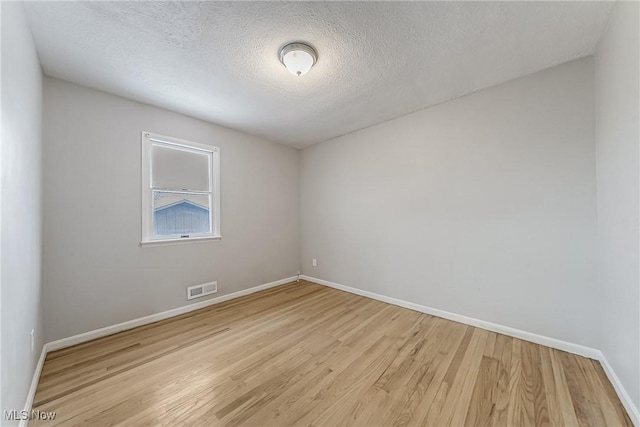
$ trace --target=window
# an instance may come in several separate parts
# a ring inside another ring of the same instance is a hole
[[[142,132],[142,244],[160,243],[220,238],[220,221],[219,148],[146,132]]]

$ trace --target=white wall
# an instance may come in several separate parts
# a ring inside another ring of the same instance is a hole
[[[218,296],[295,275],[299,266],[299,151],[172,112],[142,104],[56,79],[45,78],[44,115],[45,146],[44,175],[44,248],[46,341],[50,341],[177,307],[186,305],[186,286],[218,280]],[[141,248],[140,130],[152,132],[221,147],[221,224],[222,240],[169,246]]]
[[[593,60],[590,56],[305,149],[301,160],[302,274],[356,288],[588,346],[599,348],[598,291],[596,268],[596,220],[593,89]],[[318,267],[311,267],[311,258],[318,258]]]
[[[602,291],[601,305],[604,332],[602,350],[636,406],[640,409],[640,312],[639,247],[639,144],[640,140],[639,77],[639,6],[637,2],[619,2],[614,8],[610,17],[609,27],[595,54],[596,120],[597,198],[598,216],[600,276]]]
[[[42,73],[31,34],[28,28],[22,3],[1,2],[2,56],[1,108],[2,112],[1,175],[1,310],[2,322],[1,339],[2,343],[1,362],[2,381],[0,417],[4,417],[4,410],[23,410],[34,369],[42,349],[41,288],[42,279],[41,258],[41,228],[42,219],[41,196],[41,157]],[[30,334],[35,329],[35,348],[31,353]],[[18,424],[3,419],[0,424],[5,425]]]

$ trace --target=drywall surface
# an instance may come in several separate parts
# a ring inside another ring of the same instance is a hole
[[[299,150],[210,124],[169,111],[139,103],[60,80],[46,77],[44,86],[45,178],[44,260],[46,340],[50,341],[204,300],[186,300],[186,287],[217,280],[219,296],[295,275],[299,266]],[[221,240],[156,247],[141,247],[141,150],[140,135],[142,130],[221,147]]]
[[[599,327],[596,312],[598,291],[596,265],[596,208],[594,150],[593,57],[583,58],[302,150],[301,164],[302,274],[387,296],[587,346],[599,348]],[[310,266],[313,258],[317,258],[317,267]]]
[[[595,56],[596,142],[597,185],[600,279],[602,287],[601,307],[604,332],[602,350],[636,406],[640,409],[640,345],[639,214],[639,145],[640,141],[639,76],[639,6],[637,2],[618,2],[612,12],[608,28]]]
[[[18,421],[4,419],[5,410],[23,410],[36,364],[40,355],[43,341],[41,310],[42,271],[41,252],[42,231],[41,182],[41,172],[42,72],[21,2],[1,2],[2,48],[2,83],[1,204],[2,208],[1,225],[1,304],[2,322],[1,339],[2,415],[1,425],[17,425]],[[33,352],[31,348],[31,329],[35,330]]]

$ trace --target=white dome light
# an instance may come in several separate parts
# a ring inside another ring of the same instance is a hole
[[[299,76],[303,75],[310,71],[311,67],[316,63],[317,57],[316,51],[309,45],[302,43],[292,43],[284,46],[280,51],[280,60],[287,69],[293,74]]]

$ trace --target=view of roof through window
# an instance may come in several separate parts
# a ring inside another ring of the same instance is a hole
[[[172,192],[154,191],[153,222],[154,236],[185,235],[210,233],[210,203],[209,196],[205,194],[181,193]]]

